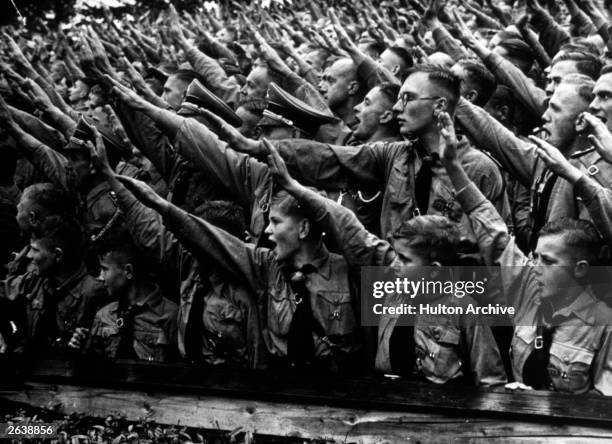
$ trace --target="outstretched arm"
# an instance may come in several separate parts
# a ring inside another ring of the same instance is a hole
[[[612,190],[603,186],[585,173],[584,168],[573,164],[556,148],[545,141],[533,136],[529,137],[538,147],[538,154],[548,168],[568,182],[570,186],[568,199],[580,198],[586,206],[593,222],[604,238],[608,245],[612,245]],[[605,127],[603,123],[594,116],[590,115],[584,119],[589,119],[594,125],[598,124]],[[612,168],[609,164],[604,167]]]
[[[302,185],[290,176],[286,165],[279,153],[272,145],[265,141],[266,146],[269,150],[268,163],[271,171],[277,183],[296,198],[303,207],[312,215],[314,220],[327,235],[331,237],[333,243],[339,246],[346,260],[353,266],[378,265],[382,266],[389,265],[396,257],[395,252],[389,243],[379,238],[365,229],[352,211],[326,198]]]
[[[254,293],[262,289],[269,264],[273,260],[271,251],[264,249],[257,249],[253,246],[246,244],[237,238],[207,222],[188,213],[167,201],[158,195],[146,184],[137,180],[124,176],[117,176],[118,180],[122,182],[142,203],[162,215],[164,222],[177,237],[184,246],[197,258],[201,258],[206,262],[213,261],[219,268],[229,275],[242,280]]]

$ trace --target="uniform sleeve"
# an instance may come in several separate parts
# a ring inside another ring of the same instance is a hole
[[[537,157],[535,146],[522,140],[496,120],[485,110],[472,104],[464,99],[461,99],[457,110],[456,116],[463,129],[478,148],[489,152],[502,166],[508,172],[522,184],[527,187],[531,187],[537,164]]]
[[[214,262],[217,269],[230,276],[234,276],[249,286],[252,291],[256,293],[263,287],[270,263],[274,260],[271,250],[256,248],[250,244],[245,243],[221,229],[201,219],[194,216],[171,204],[167,212],[164,216],[164,222],[186,248],[197,258],[207,262]]]
[[[338,245],[348,263],[354,266],[385,266],[390,264],[396,256],[394,251],[390,244],[367,231],[352,211],[328,199],[309,189],[303,187],[297,199],[313,216],[316,222],[326,234],[326,236],[330,236],[334,245]]]
[[[488,67],[502,85],[503,84],[507,86],[516,94],[516,98],[532,113],[537,116],[541,116],[545,110],[545,105],[546,95],[545,91],[538,87],[518,68],[508,60],[498,54],[492,52],[489,56],[484,59],[484,63]]]
[[[204,78],[206,82],[206,86],[210,89],[225,102],[235,109],[240,99],[240,85],[234,80],[228,76],[218,62],[200,51],[194,46],[190,45],[185,49],[185,54],[188,60],[196,72]]]
[[[165,277],[178,284],[179,280],[181,259],[180,244],[173,234],[165,229],[160,214],[145,206],[129,191],[122,186],[114,190],[117,196],[117,203],[124,215],[128,229],[139,251],[143,253],[150,263],[161,270],[171,273]]]
[[[16,136],[16,140],[20,149],[31,163],[52,183],[66,190],[70,189],[68,176],[66,172],[67,160],[63,155],[55,151],[26,132],[21,131]]]
[[[192,162],[198,169],[202,170],[215,185],[225,190],[244,205],[251,208],[256,197],[255,190],[259,189],[267,183],[271,183],[270,171],[266,165],[247,155],[233,150],[206,127],[193,119],[186,119],[177,134],[175,145],[177,152]]]
[[[608,245],[612,245],[612,190],[603,187],[599,183],[584,174],[574,185],[574,192],[576,197],[581,199],[586,206],[593,222],[604,238]]]
[[[534,28],[539,30],[539,38],[540,42],[550,56],[554,56],[562,45],[570,41],[570,35],[558,24],[555,21],[547,12],[539,13],[533,16],[532,21]]]
[[[13,107],[9,106],[9,108],[15,120],[19,125],[22,128],[37,139],[53,149],[57,151],[61,150],[66,143],[66,140],[60,131],[48,125],[36,117],[28,113]]]
[[[471,182],[469,185],[457,193],[457,199],[468,216],[482,255],[487,265],[499,265],[500,274],[507,303],[518,309],[534,297],[537,290],[534,280],[533,268],[528,258],[517,245],[514,237],[510,236],[504,221],[491,202],[486,199],[482,192]]]
[[[437,26],[433,29],[432,36],[439,50],[447,54],[455,61],[468,57],[469,53],[464,49],[461,43],[450,34],[446,28],[443,26]]]
[[[387,167],[392,161],[393,148],[396,144],[375,143],[358,146],[346,146],[332,145],[301,139],[293,139],[272,142],[285,161],[292,175],[301,182],[309,185],[325,189],[342,189],[349,188],[357,184],[364,190],[372,189],[379,190],[384,187]]]
[[[135,111],[123,104],[119,103],[115,109],[120,120],[133,144],[147,157],[166,182],[168,182],[175,159],[175,154],[171,147],[170,142],[166,136],[157,126],[153,120],[143,113]]]

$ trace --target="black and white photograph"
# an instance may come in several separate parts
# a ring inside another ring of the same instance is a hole
[[[191,444],[612,443],[612,0],[0,0],[0,442],[70,444]]]

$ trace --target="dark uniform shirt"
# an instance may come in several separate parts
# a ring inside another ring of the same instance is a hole
[[[419,214],[415,196],[415,178],[423,162],[413,142],[376,142],[358,146],[339,146],[323,144],[305,140],[297,139],[272,142],[286,162],[289,169],[296,178],[304,183],[319,187],[335,189],[349,189],[355,187],[368,192],[383,191],[382,209],[380,219],[381,236],[385,238],[400,228],[402,222]],[[509,209],[502,176],[494,162],[485,155],[470,147],[466,139],[462,137],[458,149],[459,157],[467,173],[499,209],[505,213]],[[441,164],[437,162],[433,164],[427,214],[439,214],[461,223],[465,235],[471,234],[469,223],[456,199],[453,187]]]
[[[36,271],[30,271],[21,276],[15,277],[10,276],[4,283],[5,296],[15,305],[14,312],[18,318],[17,325],[23,329],[21,336],[23,345],[28,349],[46,349],[50,347],[65,348],[77,327],[90,328],[96,311],[103,305],[109,302],[110,298],[103,284],[87,273],[83,264],[76,272],[62,283],[56,284],[48,278],[42,276]]]
[[[241,280],[257,295],[264,314],[263,329],[263,337],[270,353],[276,357],[285,358],[288,353],[287,344],[290,327],[297,305],[296,294],[293,290],[284,269],[288,265],[278,262],[271,250],[247,244],[218,228],[173,206],[165,217],[166,223],[195,255],[206,260],[212,260],[227,273]],[[356,297],[352,295],[347,263],[341,256],[329,252],[322,246],[311,264],[314,271],[306,277],[306,286],[314,317],[321,327],[322,334],[312,331],[316,358],[331,358],[337,351],[346,354],[354,354],[358,349],[356,338],[356,322],[355,311]]]
[[[588,285],[570,304],[557,309],[552,315],[552,319],[557,319],[550,343],[550,356],[547,368],[550,389],[575,393],[583,393],[593,389],[604,395],[612,395],[612,309],[594,297],[592,288]],[[537,328],[544,323],[540,309],[542,302],[534,264],[516,245],[514,238],[508,235],[506,226],[493,207],[474,185],[470,185],[459,192],[458,197],[469,216],[488,264],[501,265],[500,269],[503,285],[510,304],[516,307],[514,319],[515,328],[511,348],[512,370],[517,381],[524,381],[524,369],[529,357],[536,347]]]
[[[414,330],[415,364],[422,377],[436,383],[444,383],[459,378],[468,376],[462,365],[465,361],[470,363],[469,373],[474,375],[473,384],[478,385],[491,385],[505,383],[507,379],[503,367],[501,357],[490,328],[483,325],[468,325],[457,316],[445,315],[420,315]],[[393,266],[398,257],[389,243],[368,232],[350,211],[308,190],[299,199],[301,205],[311,212],[328,236],[335,238],[336,243],[342,247],[342,253],[351,267],[359,271],[361,266]],[[383,372],[393,372],[390,345],[391,338],[398,319],[397,316],[382,315],[380,318],[375,368]],[[404,303],[400,298],[389,298],[385,304],[389,306]],[[459,303],[467,304],[475,301],[465,298]]]
[[[119,357],[117,353],[124,334],[130,335],[125,339],[130,342],[136,357],[143,360],[163,362],[176,355],[177,305],[162,296],[159,288],[155,287],[129,309],[133,311],[133,320],[129,321],[125,317],[125,312],[120,311],[120,303],[116,301],[105,306],[97,312],[92,327],[89,347],[90,351],[97,352],[111,358]],[[123,332],[129,322],[134,323],[129,328],[129,332]]]

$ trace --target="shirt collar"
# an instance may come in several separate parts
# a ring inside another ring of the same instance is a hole
[[[457,134],[457,148],[458,156],[461,156],[464,151],[471,145],[467,137],[461,134]],[[412,145],[412,147],[417,154],[418,158],[422,161],[425,157],[430,156],[426,151],[422,144],[421,145],[420,139],[416,139]],[[437,165],[441,165],[440,153],[433,153],[433,156],[436,158],[434,164]]]
[[[594,324],[594,317],[592,311],[597,301],[591,291],[587,288],[580,293],[571,303],[556,310],[553,314],[553,319],[557,317],[572,318],[579,318],[587,324]]]
[[[331,267],[330,254],[326,247],[321,243],[313,258],[308,264],[313,266],[320,275],[325,279],[329,279],[331,275]],[[291,268],[291,263],[283,263],[281,266]]]
[[[148,293],[145,298],[135,303],[134,306],[135,306],[141,309],[147,306],[155,313],[161,316],[163,313],[162,301],[163,299],[159,287],[155,286]]]
[[[321,245],[312,261],[312,265],[317,269],[318,273],[322,275],[325,279],[329,279],[331,275],[331,265],[330,256],[329,252],[325,246],[321,243]]]

